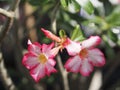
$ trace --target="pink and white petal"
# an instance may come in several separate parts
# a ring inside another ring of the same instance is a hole
[[[98,36],[91,36],[91,37],[86,40],[85,39],[82,43],[82,46],[85,48],[93,48],[95,46],[99,45],[101,41],[101,38]]]
[[[105,58],[103,54],[99,49],[95,48],[95,49],[88,50],[88,58],[91,63],[95,66],[103,66],[105,63]]]
[[[80,72],[81,61],[80,63],[80,61],[78,62],[74,65],[72,67],[70,71],[76,73]]]
[[[56,62],[55,60],[50,58],[49,60],[48,58],[48,63],[53,66],[55,66]]]
[[[44,29],[45,28],[41,28],[41,29],[46,36],[51,39],[57,42],[60,42],[61,40],[59,37],[49,31]]]
[[[29,44],[28,49],[28,51],[33,53],[37,55],[39,55],[41,52],[41,45],[37,42],[32,43],[34,44]]]
[[[28,69],[31,69],[38,65],[39,63],[36,56],[31,53],[26,53],[23,58],[22,60],[22,64]]]
[[[84,76],[89,76],[89,75],[93,70],[93,66],[91,65],[87,59],[84,59],[81,64],[80,71],[80,73]]]
[[[47,52],[46,51],[46,56],[50,58],[54,58],[58,53],[61,47],[62,46],[57,46],[59,47],[56,47],[52,49]]]
[[[29,45],[33,43],[31,42],[29,38],[27,44]]]
[[[75,56],[71,58],[68,59],[64,66],[68,72],[79,72],[80,64],[81,64],[81,60],[79,56],[77,56],[79,55]]]
[[[73,56],[77,54],[78,54],[81,49],[80,43],[75,42],[70,40],[70,43],[64,47],[66,48],[69,55]]]
[[[46,53],[53,48],[54,44],[55,43],[52,43],[48,45],[47,44],[43,44],[42,47],[42,52],[45,53]]]
[[[89,56],[90,55],[105,55],[97,48],[91,48],[93,49],[88,49]]]
[[[30,70],[30,74],[35,81],[37,82],[46,75],[45,70],[45,66],[44,65],[40,65],[40,63],[37,67]]]
[[[51,73],[56,73],[57,71],[51,64],[47,63],[46,63],[45,67],[45,71],[48,76],[50,76]]]

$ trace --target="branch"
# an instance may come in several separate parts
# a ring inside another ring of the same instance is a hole
[[[1,55],[0,62],[0,75],[2,80],[4,84],[6,89],[9,90],[16,90],[16,88],[12,81],[11,77],[8,75],[7,70],[4,65],[4,62],[2,57]],[[1,42],[4,38],[10,29],[13,23],[14,18],[13,17],[9,18],[11,17],[8,17],[5,24],[4,25],[1,29],[0,32],[0,44]],[[20,0],[17,0],[13,1],[13,2],[10,9],[11,12],[15,12],[15,11],[19,4]],[[4,12],[4,14],[7,12],[1,9],[0,10]]]
[[[8,76],[7,69],[5,68],[5,66],[4,66],[4,61],[3,61],[2,55],[0,55],[1,57],[0,57],[0,77],[1,77],[1,79],[2,79],[3,83],[4,83],[6,90],[16,90],[15,85],[13,83],[9,75]],[[1,53],[0,53],[1,54]]]
[[[14,16],[14,12],[10,11],[7,11],[1,8],[0,9],[0,14],[1,14],[10,18],[13,18]]]
[[[12,26],[13,24],[14,18],[13,17],[11,18],[8,17],[5,24],[4,25],[1,29],[0,32],[0,44],[4,38]],[[13,2],[9,11],[14,12],[15,12],[15,11],[18,6],[20,2],[20,0],[17,0],[13,1]]]
[[[56,15],[60,5],[60,0],[56,5],[52,12],[52,13],[51,17],[52,15],[51,20],[51,28],[54,34],[55,32],[55,35],[57,31],[56,28]]]
[[[62,63],[60,55],[57,55],[57,58],[58,66],[62,76],[64,86],[64,90],[70,90],[69,87],[68,76],[67,78],[68,74],[64,68]]]
[[[60,55],[57,55],[57,58],[58,66],[62,76],[64,88],[64,90],[70,90],[69,87],[68,76],[67,78],[68,74],[64,68],[62,62]],[[56,5],[55,9],[54,7],[51,17],[52,15],[51,20],[51,28],[54,33],[57,33],[56,18],[56,16],[60,3],[59,1]]]

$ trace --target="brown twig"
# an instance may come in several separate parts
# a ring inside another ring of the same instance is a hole
[[[0,59],[0,73],[1,79],[2,79],[5,86],[6,90],[16,90],[16,88],[13,82],[12,81],[11,77],[8,75],[7,70],[4,65],[4,62],[2,56]],[[7,17],[6,23],[4,24],[0,31],[0,44],[5,37],[8,32],[12,26],[14,18],[12,17]],[[19,4],[20,0],[17,0],[13,1],[13,2],[11,6],[11,7],[8,12],[4,10],[0,9],[3,13],[4,11],[4,16],[5,14],[5,13],[8,14],[9,14],[9,11],[14,12],[15,12],[15,11]],[[5,15],[7,16],[9,15]]]
[[[1,8],[0,9],[0,14],[1,14],[7,17],[12,18],[14,17],[14,12],[10,11],[7,11]]]
[[[67,73],[63,66],[60,55],[57,55],[57,60],[58,66],[62,76],[64,88],[64,90],[70,90],[69,88],[68,75],[68,71]]]
[[[12,18],[8,17],[5,24],[3,26],[0,31],[0,44],[4,38],[12,26],[14,20],[13,16]],[[18,6],[20,2],[20,0],[17,0],[13,1],[13,2],[11,6],[11,7],[8,12],[9,14],[9,11],[14,12],[15,12],[15,11]]]
[[[0,76],[5,86],[6,90],[16,90],[15,86],[12,81],[10,77],[7,72],[7,70],[4,65],[4,61],[2,57],[2,56],[1,54],[0,61]]]
[[[62,76],[64,88],[64,90],[71,90],[69,88],[68,75],[68,74],[64,68],[62,62],[60,55],[58,54],[56,58],[58,63],[58,66]],[[56,6],[53,10],[51,20],[51,28],[54,33],[57,33],[57,28],[56,23],[57,25],[56,20],[56,16],[60,3],[59,1],[56,5]]]

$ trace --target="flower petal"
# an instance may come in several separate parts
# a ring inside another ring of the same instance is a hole
[[[41,29],[46,36],[51,39],[57,41],[55,42],[60,42],[62,40],[60,38],[49,31],[44,29],[45,28],[41,28]]]
[[[37,82],[46,75],[45,72],[45,66],[41,64],[42,65],[39,64],[36,68],[32,69],[31,68],[30,74],[36,82]]]
[[[54,59],[48,59],[48,63],[53,66],[55,66],[56,62]]]
[[[82,42],[82,46],[85,48],[91,48],[100,44],[101,40],[102,39],[98,36],[91,36],[89,39],[85,40]]]
[[[83,59],[85,60],[82,60],[82,63],[80,69],[80,73],[84,76],[89,76],[89,74],[93,71],[93,67],[89,62],[87,59]]]
[[[28,44],[29,45],[33,43],[28,39],[27,45]]]
[[[91,63],[95,66],[103,66],[105,63],[105,58],[103,54],[99,49],[95,48],[95,49],[88,50],[88,58]]]
[[[58,71],[51,65],[52,64],[46,63],[45,67],[45,71],[48,76],[50,76],[51,73],[54,73]]]
[[[23,66],[24,64],[27,69],[31,69],[37,66],[39,63],[36,56],[31,53],[26,53],[23,58],[22,60]]]
[[[41,45],[37,42],[32,43],[34,44],[29,44],[28,49],[28,51],[37,55],[41,53]]]
[[[64,47],[66,48],[69,55],[73,56],[77,54],[78,54],[81,49],[80,43],[75,42],[70,40],[70,44],[69,44],[66,46]]]
[[[48,45],[47,44],[43,44],[42,47],[42,52],[45,53],[46,53],[53,48],[54,44],[55,43],[52,43]]]
[[[79,56],[74,56],[76,57],[69,58],[65,64],[64,67],[65,67],[67,71],[71,72],[75,72],[76,73],[80,71],[81,60]]]
[[[61,47],[62,46],[57,46],[59,47],[56,47],[48,51],[46,54],[49,58],[54,58],[58,53]]]

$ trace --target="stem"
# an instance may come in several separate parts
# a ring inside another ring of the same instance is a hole
[[[6,90],[16,90],[16,88],[11,79],[7,72],[7,70],[4,65],[4,61],[2,57],[2,56],[1,54],[0,63],[0,76],[5,86]]]
[[[51,29],[53,32],[54,33],[55,33],[56,35],[57,31],[56,18],[57,12],[59,8],[60,4],[60,0],[56,5],[52,12],[52,13],[51,17],[52,15],[51,20]]]
[[[60,55],[56,55],[58,56],[55,58],[57,58],[58,66],[62,76],[64,88],[64,90],[70,90],[69,87],[68,76],[67,78],[68,74],[64,68],[63,63],[62,65],[62,61]],[[56,23],[57,25],[56,20],[56,16],[60,3],[59,1],[56,5],[56,6],[53,10],[51,20],[51,28],[54,33],[57,33],[57,28]]]
[[[0,9],[0,14],[1,14],[10,18],[13,18],[14,16],[14,12],[7,11],[1,8]]]
[[[0,75],[3,82],[5,86],[6,90],[16,90],[16,88],[12,81],[11,77],[8,75],[7,70],[5,67],[3,57],[2,59],[2,55],[1,54],[0,63]],[[10,29],[12,27],[14,18],[13,17],[9,18],[11,17],[8,17],[5,24],[3,26],[0,31],[0,44],[2,41],[3,40]],[[14,2],[13,0],[10,10],[13,14],[14,13],[19,4],[20,0],[15,0]],[[7,14],[9,13],[5,11],[6,10],[0,9],[3,13],[4,12],[4,15],[6,13]]]
[[[10,18],[8,17],[5,24],[4,25],[1,29],[0,32],[0,44],[4,38],[12,26],[13,24],[14,18],[12,17]],[[17,0],[13,1],[13,2],[9,11],[14,12],[15,12],[15,11],[18,6],[20,2],[20,0]]]
[[[64,88],[64,90],[70,90],[69,87],[68,76],[67,78],[68,74],[64,68],[62,63],[60,55],[57,55],[57,58],[58,66],[62,76]]]

